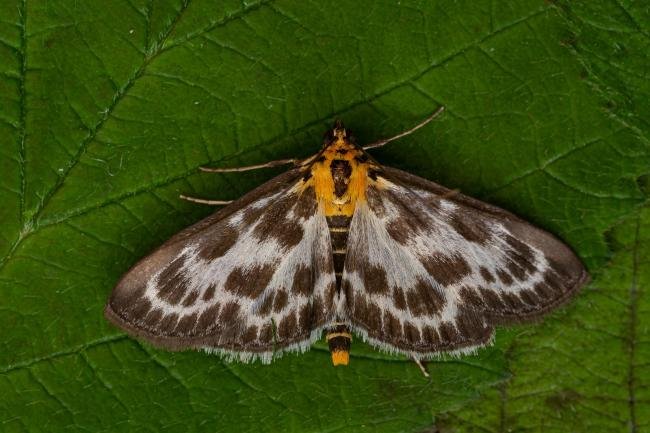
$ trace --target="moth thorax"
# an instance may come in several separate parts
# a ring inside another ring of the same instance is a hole
[[[350,330],[346,325],[336,325],[328,330],[326,338],[332,358],[332,362],[334,366],[341,365],[349,365],[349,354],[352,337]]]
[[[348,189],[348,186],[352,172],[352,168],[350,164],[347,160],[335,159],[330,162],[330,169],[332,176],[334,184],[334,192],[337,197],[342,197]]]

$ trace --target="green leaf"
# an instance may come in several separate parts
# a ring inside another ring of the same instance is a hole
[[[434,422],[436,415],[467,403],[484,389],[506,379],[505,349],[553,326],[568,347],[584,339],[566,316],[587,305],[598,284],[577,305],[548,319],[544,327],[497,333],[497,346],[460,359],[443,359],[430,365],[432,380],[426,381],[412,363],[380,354],[355,341],[350,368],[332,368],[322,344],[304,356],[291,355],[270,366],[229,364],[202,353],[164,353],[127,337],[104,321],[101,310],[115,282],[132,264],[177,231],[212,211],[177,199],[179,193],[223,199],[235,198],[268,179],[278,170],[222,175],[198,174],[199,165],[237,165],[311,154],[319,149],[321,133],[338,117],[365,143],[399,133],[444,104],[446,115],[417,133],[376,152],[377,159],[505,207],[564,238],[596,272],[612,254],[603,234],[645,200],[636,180],[650,171],[643,92],[622,109],[603,95],[621,95],[633,85],[648,92],[637,65],[613,83],[595,74],[599,66],[574,40],[580,24],[570,11],[539,1],[379,2],[195,1],[31,2],[21,1],[0,3],[0,328],[4,330],[0,358],[0,424],[5,431],[419,431]],[[530,340],[532,365],[546,365],[555,354]]]

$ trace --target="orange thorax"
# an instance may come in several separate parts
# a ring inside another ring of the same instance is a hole
[[[320,157],[314,162],[311,168],[314,189],[319,205],[323,206],[326,217],[337,215],[352,216],[358,200],[365,200],[365,195],[367,184],[368,164],[365,160],[363,151],[346,139],[345,130],[335,130],[336,139],[323,150]]]

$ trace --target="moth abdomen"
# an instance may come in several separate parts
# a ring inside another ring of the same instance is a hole
[[[332,359],[333,366],[342,365],[349,365],[349,354],[352,338],[350,329],[347,325],[337,324],[328,330],[326,338]]]
[[[347,251],[347,244],[348,234],[351,217],[343,216],[332,216],[326,218],[330,233],[334,270],[335,274],[337,291],[340,291],[342,277]]]

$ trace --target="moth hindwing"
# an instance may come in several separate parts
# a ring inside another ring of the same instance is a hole
[[[266,363],[285,351],[304,351],[326,331],[334,365],[348,363],[352,331],[378,348],[421,360],[447,352],[467,352],[490,342],[496,325],[521,321],[542,315],[568,300],[590,277],[574,253],[558,239],[503,210],[449,190],[437,184],[376,162],[365,150],[391,141],[361,147],[339,122],[327,133],[320,153],[301,161],[283,160],[246,168],[210,171],[237,171],[292,162],[296,166],[175,236],[137,264],[118,282],[104,310],[107,319],[131,334],[168,349],[200,348],[243,361],[258,359]]]

